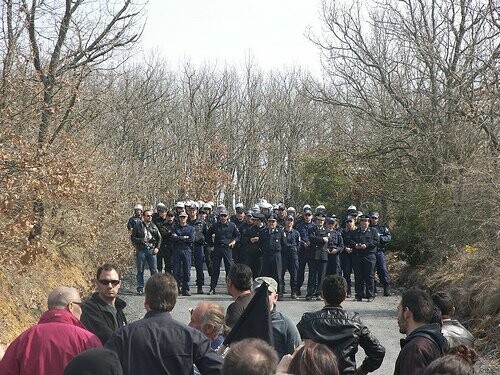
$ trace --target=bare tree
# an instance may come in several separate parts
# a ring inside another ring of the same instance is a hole
[[[67,0],[62,4],[58,1],[25,1],[4,0],[2,4],[5,11],[2,18],[6,26],[6,51],[3,57],[3,71],[2,91],[5,92],[11,88],[10,81],[14,79],[29,84],[34,93],[30,105],[32,112],[41,114],[35,131],[38,153],[40,160],[47,153],[57,149],[54,145],[64,131],[69,130],[71,124],[77,121],[72,115],[78,100],[82,84],[92,71],[98,68],[113,69],[118,60],[111,61],[111,57],[118,51],[127,49],[137,41],[141,31],[139,18],[141,7],[129,0],[106,2],[97,2],[81,0]],[[44,213],[44,203],[41,196],[33,196],[34,225],[30,238],[39,237],[42,232]],[[5,111],[16,111],[4,101],[2,105]]]

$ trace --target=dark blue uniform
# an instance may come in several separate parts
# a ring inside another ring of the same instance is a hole
[[[219,220],[210,227],[207,233],[207,243],[214,247],[212,262],[213,260],[213,266],[210,289],[214,290],[218,283],[220,272],[221,261],[223,260],[226,274],[228,274],[233,263],[232,254],[232,250],[228,245],[233,241],[240,241],[240,234],[235,224],[229,221],[224,224]]]
[[[198,288],[198,292],[201,292],[200,288],[204,285],[204,272],[203,267],[205,259],[205,255],[206,235],[208,230],[208,226],[204,220],[200,218],[196,218],[196,219],[188,221],[188,224],[192,226],[194,230],[193,255],[194,260],[195,264],[196,276],[196,284]]]
[[[245,231],[244,237],[242,237],[242,241],[244,241],[245,254],[244,255],[244,263],[252,270],[252,274],[254,278],[261,276],[263,263],[263,254],[258,242],[251,243],[250,239],[256,237],[260,237],[260,232],[265,226],[263,225],[259,227],[253,225]]]
[[[284,276],[286,271],[288,271],[290,275],[290,281],[291,293],[294,297],[296,292],[297,286],[297,274],[299,262],[298,261],[298,251],[300,244],[300,235],[297,230],[292,228],[288,231],[285,227],[284,231],[287,241],[287,245],[282,254],[282,280],[284,280]],[[283,292],[284,295],[284,289]]]
[[[350,240],[350,247],[353,249],[352,258],[355,277],[355,294],[356,300],[360,300],[363,298],[371,299],[375,297],[374,290],[374,274],[376,258],[376,251],[379,241],[378,232],[374,229],[369,227],[365,229],[358,228],[352,232],[352,236]],[[362,244],[366,245],[366,249],[356,249],[356,244]]]
[[[304,221],[302,221],[295,226],[300,235],[301,239],[298,255],[299,264],[297,274],[297,288],[296,292],[300,297],[300,289],[304,282],[305,276],[305,267],[307,263],[306,256],[306,251],[308,247],[309,240],[308,233],[309,229],[315,226],[314,222],[307,223]]]
[[[192,251],[194,239],[194,228],[187,224],[183,226],[176,222],[172,227],[173,251],[172,258],[173,274],[177,281],[178,285],[181,289],[181,294],[188,294],[189,290],[190,275]]]
[[[329,233],[327,227],[316,225],[308,230],[308,236],[311,246],[305,251],[309,267],[309,272],[306,299],[314,296],[319,297],[321,293],[322,282],[323,282],[326,272],[326,267],[328,259],[327,248],[327,242],[323,239],[327,237]]]
[[[389,295],[388,289],[389,281],[386,263],[386,259],[385,254],[386,245],[391,241],[392,237],[387,227],[383,225],[378,224],[369,226],[374,229],[378,232],[379,236],[379,243],[377,247],[376,256],[376,269],[380,283],[384,286],[384,295]]]
[[[338,229],[334,229],[329,232],[329,237],[327,245],[328,257],[328,261],[327,266],[326,275],[339,275],[341,271],[340,262],[340,255],[344,249],[344,245],[342,235]]]
[[[259,236],[259,246],[263,254],[263,259],[262,276],[270,277],[277,281],[278,285],[278,294],[283,295],[284,284],[282,278],[282,251],[286,248],[287,244],[286,237],[282,227],[277,227],[273,229],[265,227],[266,228],[261,229]]]

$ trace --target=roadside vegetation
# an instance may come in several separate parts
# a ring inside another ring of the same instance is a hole
[[[499,8],[495,1],[384,1],[345,8],[326,0],[322,9],[325,29],[308,36],[322,52],[324,77],[313,77],[301,66],[265,73],[250,58],[244,69],[186,63],[176,71],[154,56],[141,63],[126,60],[139,37],[143,20],[140,7],[129,1],[102,2],[102,9],[84,2],[68,2],[67,9],[55,10],[45,2],[19,6],[16,1],[2,0],[2,32],[0,98],[0,317],[0,342],[9,342],[44,310],[47,291],[58,284],[71,284],[88,293],[95,266],[106,259],[126,264],[132,255],[124,225],[136,201],[150,207],[160,201],[168,205],[181,198],[217,200],[231,207],[237,200],[249,205],[263,197],[272,202],[282,201],[299,209],[305,204],[322,204],[339,215],[352,203],[363,211],[378,210],[395,237],[390,250],[398,251],[403,285],[451,290],[479,340],[480,348],[499,357],[499,318],[500,179]]]

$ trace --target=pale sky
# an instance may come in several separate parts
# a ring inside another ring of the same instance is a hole
[[[268,70],[299,65],[318,75],[320,71],[319,51],[304,35],[310,26],[316,31],[320,31],[321,25],[319,17],[320,0],[149,0],[145,29],[142,38],[142,45],[146,53],[153,51],[165,59],[174,67],[189,58],[195,65],[207,61],[222,66],[226,63],[243,68],[246,59],[250,53],[261,68]]]

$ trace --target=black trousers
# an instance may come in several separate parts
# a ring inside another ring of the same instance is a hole
[[[374,289],[374,275],[376,259],[376,255],[372,253],[367,254],[359,253],[353,253],[352,258],[352,262],[354,271],[355,279],[355,295],[356,299],[369,298],[375,298]]]
[[[307,296],[320,296],[321,292],[322,283],[325,277],[327,264],[327,261],[317,260],[308,260],[309,271],[307,289]]]

